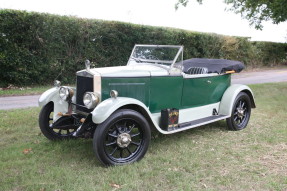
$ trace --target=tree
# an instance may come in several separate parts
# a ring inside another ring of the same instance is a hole
[[[263,21],[267,21],[271,20],[274,24],[278,24],[287,20],[287,0],[224,0],[224,1],[229,7],[228,9],[238,14],[241,14],[241,16],[249,21],[250,25],[254,25],[256,29],[260,29],[261,30],[263,28],[262,23]],[[178,1],[175,6],[177,10],[180,4],[181,5],[185,6],[188,4],[189,0],[178,0]],[[202,1],[203,0],[197,0],[201,5]]]

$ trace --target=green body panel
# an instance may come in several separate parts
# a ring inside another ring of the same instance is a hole
[[[183,82],[183,77],[181,76],[169,76],[165,77],[151,77],[150,86],[150,103],[149,108],[151,112],[152,113],[159,112],[163,109],[170,108],[180,108],[181,106],[181,101]]]
[[[229,74],[225,75],[221,75],[208,77],[194,78],[185,78],[184,80],[182,100],[182,107],[185,108],[201,106],[214,103],[220,102],[223,95],[225,91],[230,85],[231,80],[231,76],[232,75]]]
[[[159,112],[163,109],[172,108],[182,109],[196,107],[210,104],[220,102],[225,91],[230,85],[231,75],[220,75],[216,76],[203,77],[191,78],[184,78],[181,76],[171,76],[149,77],[132,77],[128,78],[118,77],[102,77],[102,102],[110,97],[110,91],[114,90],[118,91],[120,97],[134,98],[145,104],[149,109],[151,113],[155,113]]]
[[[115,90],[117,91],[119,95],[117,96],[121,97],[125,97],[134,98],[142,102],[146,105],[148,106],[149,104],[149,95],[150,77],[133,77],[129,78],[117,77],[110,78],[112,77],[103,77],[102,80],[101,84],[102,88],[102,101],[106,100],[106,99],[110,98],[110,92],[111,90]]]

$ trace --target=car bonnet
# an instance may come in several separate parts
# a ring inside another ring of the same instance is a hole
[[[137,65],[121,66],[111,67],[95,68],[90,70],[91,73],[95,75],[99,75],[103,77],[140,77],[159,76],[165,76],[169,75],[168,71],[165,69],[160,67],[147,64],[143,65]]]

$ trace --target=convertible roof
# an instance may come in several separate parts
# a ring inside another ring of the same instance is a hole
[[[193,59],[184,60],[183,63],[183,72],[185,72],[185,73],[192,67],[205,67],[208,69],[208,73],[224,73],[227,71],[231,71],[233,70],[238,73],[242,71],[245,67],[243,63],[238,61],[229,60],[223,59],[215,59],[197,58],[191,58]]]

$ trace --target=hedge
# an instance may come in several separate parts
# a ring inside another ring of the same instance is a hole
[[[185,59],[194,57],[221,58],[243,61],[247,67],[254,66],[271,66],[286,62],[287,45],[283,43],[259,42],[250,42],[247,38],[226,36],[214,34],[194,32],[183,30],[170,28],[146,26],[120,22],[115,22],[55,15],[5,9],[0,11],[0,86],[7,86],[8,84],[21,85],[46,84],[51,83],[54,79],[58,79],[66,83],[73,83],[75,79],[75,72],[84,68],[84,60],[89,59],[95,67],[100,67],[122,65],[126,64],[131,51],[135,44],[166,44],[183,45],[185,49],[184,54]]]

